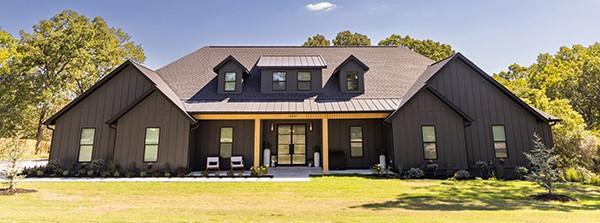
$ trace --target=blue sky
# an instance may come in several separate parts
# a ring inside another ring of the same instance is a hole
[[[310,10],[306,7],[323,1],[288,1],[274,0],[252,1],[147,1],[4,1],[0,3],[0,27],[16,35],[19,30],[30,31],[32,25],[65,9],[72,9],[89,17],[102,16],[111,26],[120,27],[131,35],[134,41],[142,45],[148,58],[145,64],[152,68],[158,68],[198,48],[208,45],[301,45],[308,36],[320,33],[331,39],[338,31],[349,30],[368,35],[374,44],[393,33],[431,39],[451,44],[458,51],[463,53],[490,74],[504,69],[511,63],[531,64],[540,52],[554,52],[562,45],[582,44],[588,45],[600,40],[600,1],[541,1],[508,0],[500,1],[439,1],[417,0],[389,1],[327,0],[336,7],[318,11],[319,5]]]

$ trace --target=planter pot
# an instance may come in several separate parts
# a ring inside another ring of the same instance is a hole
[[[382,169],[385,169],[386,167],[386,160],[385,155],[380,155],[379,158],[379,163]]]
[[[271,150],[269,149],[264,149],[263,156],[263,165],[267,166],[271,166]]]
[[[314,152],[313,158],[314,160],[314,166],[316,167],[320,167],[320,153],[318,152]]]

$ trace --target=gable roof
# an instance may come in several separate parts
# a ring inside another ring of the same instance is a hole
[[[474,70],[502,92],[540,120],[548,122],[555,121],[560,121],[560,119],[556,117],[543,112],[538,109],[528,105],[511,92],[505,87],[499,83],[459,52],[447,58],[434,63],[427,67],[423,74],[419,76],[413,85],[402,98],[398,110],[405,104],[424,87],[427,87],[435,91],[436,90],[430,87],[427,82],[449,63],[452,61],[459,59],[464,62],[470,67],[474,69]],[[391,119],[398,111],[394,111],[386,120]]]
[[[327,66],[326,62],[321,56],[317,55],[291,55],[287,56],[283,55],[266,55],[260,57],[256,65],[258,67],[307,67],[326,68]]]
[[[183,104],[169,86],[153,71],[149,69],[130,60],[126,60],[125,62],[120,65],[103,78],[97,82],[89,89],[79,96],[73,100],[60,110],[44,122],[45,125],[54,125],[57,119],[67,112],[84,99],[86,98],[106,83],[116,75],[122,70],[128,66],[132,66],[141,72],[150,82],[154,83],[154,88],[164,95],[181,111],[193,122],[196,122],[196,120],[186,112],[185,106]]]
[[[231,55],[228,56],[213,68],[213,70],[216,74],[220,68],[226,64],[231,61],[235,63],[242,68],[245,73],[249,73],[249,70],[234,57]]]
[[[369,69],[369,67],[363,62],[353,55],[350,55],[349,57],[337,66],[333,73],[336,73],[349,62],[352,61],[356,62],[364,71],[368,71]]]

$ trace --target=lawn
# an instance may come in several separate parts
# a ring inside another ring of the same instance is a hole
[[[0,222],[248,222],[459,222],[598,222],[600,218],[600,187],[575,184],[561,185],[559,191],[577,198],[578,202],[562,203],[543,203],[529,200],[527,196],[541,191],[533,183],[520,181],[465,181],[376,179],[349,176],[345,177],[314,177],[310,182],[224,183],[173,182],[168,183],[110,182],[95,183],[83,182],[57,182],[21,183],[20,187],[39,190],[38,192],[13,196],[0,196]]]

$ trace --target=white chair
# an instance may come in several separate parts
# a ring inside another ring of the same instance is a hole
[[[207,171],[215,171],[219,172],[220,170],[219,161],[219,157],[207,157],[206,168]]]
[[[230,161],[230,165],[232,173],[235,170],[240,170],[241,172],[241,174],[243,174],[244,168],[243,157],[241,156],[231,156]]]

